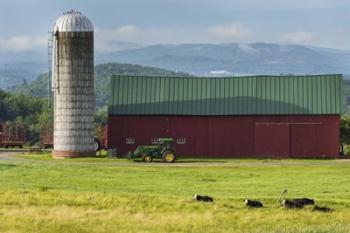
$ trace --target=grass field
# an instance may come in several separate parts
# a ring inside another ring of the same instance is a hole
[[[0,232],[282,232],[350,232],[350,161],[338,160],[262,160],[246,159],[224,160],[182,160],[174,164],[153,163],[149,164],[106,158],[52,160],[49,155],[20,155],[17,160],[0,160]],[[326,205],[337,210],[332,213],[317,213],[308,208],[301,210],[286,210],[280,207],[277,201],[283,189],[288,189],[288,197],[310,197],[315,199],[317,204]],[[266,207],[260,209],[249,209],[244,207],[243,198],[261,199]],[[196,193],[213,196],[216,201],[212,204],[191,202],[191,196]]]

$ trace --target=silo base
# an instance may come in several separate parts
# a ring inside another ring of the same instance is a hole
[[[94,157],[96,156],[96,152],[94,150],[90,151],[78,151],[80,152],[74,151],[61,151],[53,150],[52,153],[52,157],[57,158],[71,158],[88,157]]]

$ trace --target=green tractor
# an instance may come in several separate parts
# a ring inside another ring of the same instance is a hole
[[[153,141],[153,145],[144,145],[138,146],[134,152],[131,152],[126,156],[130,159],[136,159],[140,158],[145,162],[152,162],[154,158],[155,159],[161,159],[165,162],[170,163],[174,162],[176,159],[175,152],[175,148],[171,145],[174,140],[173,138],[158,138],[154,143]]]

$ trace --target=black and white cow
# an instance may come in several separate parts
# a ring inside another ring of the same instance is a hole
[[[253,208],[258,208],[263,207],[263,205],[260,201],[245,199],[247,200],[244,200],[246,206]]]
[[[207,202],[213,202],[213,198],[209,196],[195,194],[192,199],[196,201]]]
[[[297,209],[295,208],[299,209],[304,208],[302,207],[304,206],[299,203],[297,203],[292,200],[285,199],[281,202],[284,207],[288,209]]]

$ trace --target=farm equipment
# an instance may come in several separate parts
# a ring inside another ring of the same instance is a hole
[[[41,128],[40,135],[40,141],[41,147],[45,149],[52,148],[53,148],[53,125],[51,124],[46,124]]]
[[[137,159],[141,158],[144,162],[152,162],[154,158],[155,159],[161,159],[165,162],[170,163],[174,162],[176,160],[175,149],[172,145],[172,142],[175,140],[171,138],[159,138],[155,141],[154,141],[152,145],[144,145],[138,146],[134,152],[129,152],[127,156],[127,158],[132,159]]]
[[[95,126],[95,131],[94,144],[94,148],[96,152],[102,150],[107,150],[107,126],[104,126],[99,125]]]
[[[26,141],[26,130],[23,124],[8,121],[3,124],[0,124],[0,147],[4,147],[6,148],[13,147],[17,147],[22,148]]]

